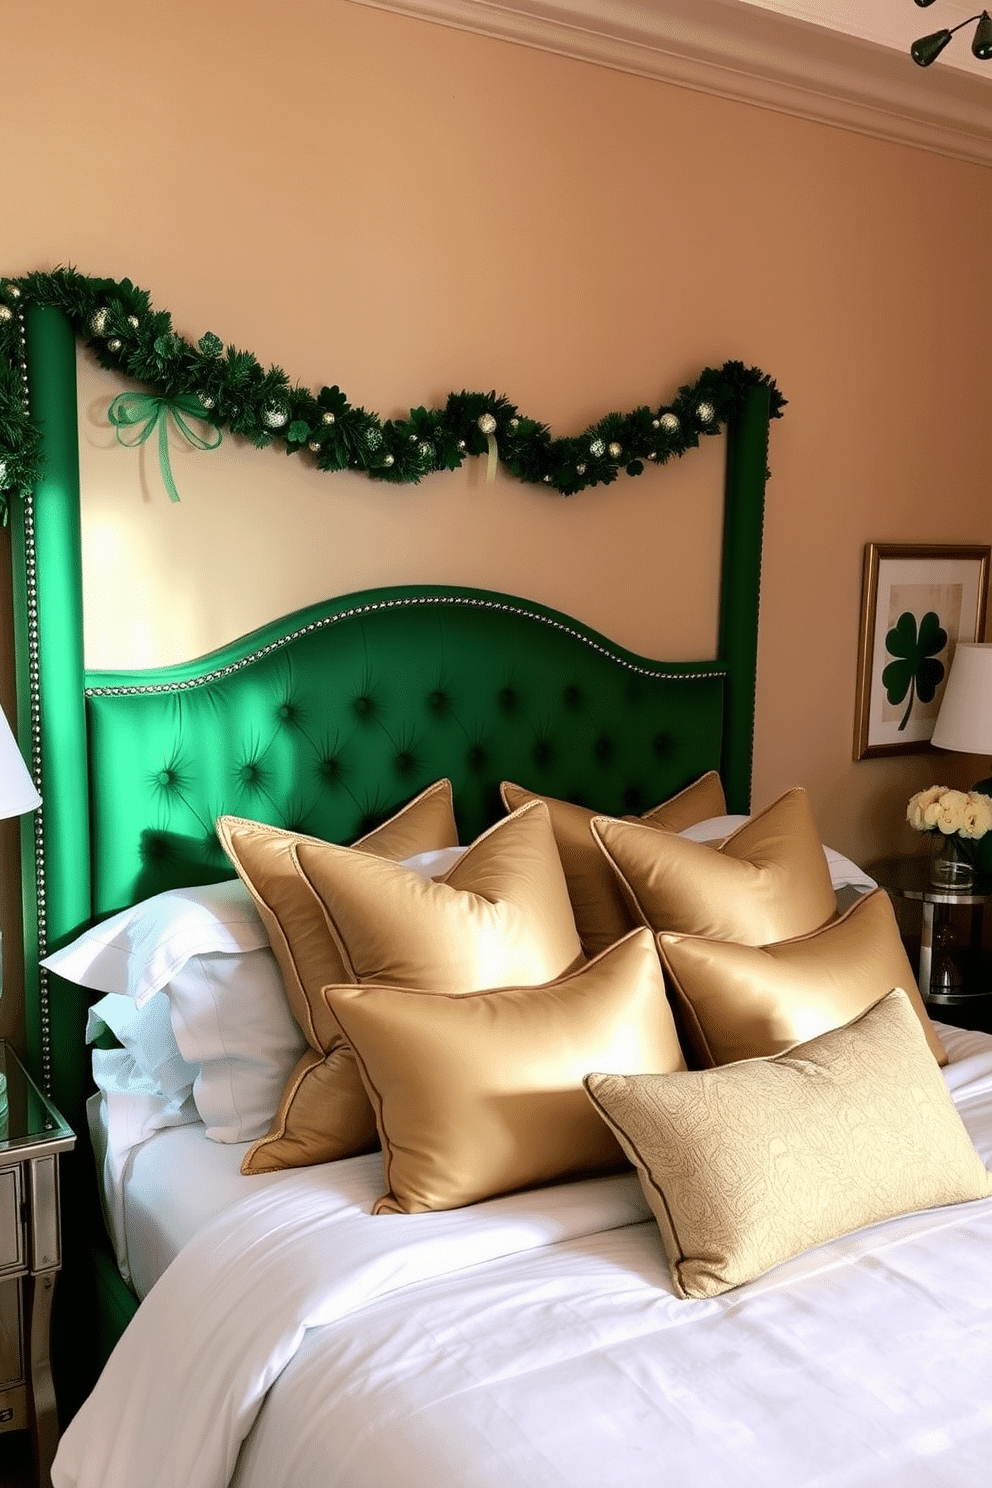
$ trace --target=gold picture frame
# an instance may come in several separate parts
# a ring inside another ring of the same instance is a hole
[[[854,759],[928,752],[946,678],[957,641],[983,641],[984,637],[991,547],[976,545],[869,544],[865,546],[854,731]]]

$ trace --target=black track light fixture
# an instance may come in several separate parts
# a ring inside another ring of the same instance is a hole
[[[943,28],[914,42],[909,51],[915,63],[922,67],[929,67],[945,48],[957,31],[977,21],[971,48],[973,55],[981,61],[992,60],[992,18],[988,11],[983,11],[950,28]],[[918,6],[929,7],[935,0],[914,0]]]
[[[992,59],[992,16],[987,12],[983,12],[975,31],[971,49],[974,56],[980,60],[985,61]]]

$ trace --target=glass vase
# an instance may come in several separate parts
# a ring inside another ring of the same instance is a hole
[[[931,833],[929,873],[930,881],[934,886],[955,889],[966,889],[972,887],[974,880],[974,869],[964,850],[961,840],[956,834],[945,834],[939,831]]]

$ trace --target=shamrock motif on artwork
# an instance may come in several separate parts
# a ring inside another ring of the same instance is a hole
[[[908,699],[906,708],[898,727],[900,731],[906,729],[916,697],[924,704],[932,702],[945,674],[945,665],[935,658],[946,646],[948,637],[935,611],[928,611],[920,618],[918,629],[916,618],[911,612],[904,612],[886,635],[886,651],[895,658],[882,671],[882,680],[889,703],[897,705]]]

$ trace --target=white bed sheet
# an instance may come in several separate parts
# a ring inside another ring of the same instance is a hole
[[[249,1184],[248,1196],[222,1208],[239,1183],[214,1163],[184,1221],[166,1226],[176,1242],[181,1227],[201,1227],[150,1293],[87,1404],[69,1427],[57,1457],[55,1488],[224,1488],[437,1488],[631,1488],[851,1488],[978,1488],[992,1459],[992,1200],[906,1216],[817,1247],[724,1297],[698,1302],[675,1298],[656,1228],[632,1174],[559,1186],[442,1214],[373,1217],[367,1212],[381,1188],[381,1162],[376,1154]],[[950,1056],[946,1080],[983,1161],[992,1161],[992,1037],[942,1028]],[[188,1128],[150,1139],[176,1165],[196,1148]]]
[[[122,1183],[124,1240],[131,1286],[142,1299],[186,1244],[204,1225],[251,1194],[279,1185],[284,1176],[281,1172],[247,1177],[240,1173],[240,1163],[251,1143],[227,1144],[207,1139],[205,1126],[198,1122],[158,1131],[133,1150],[129,1158]]]

